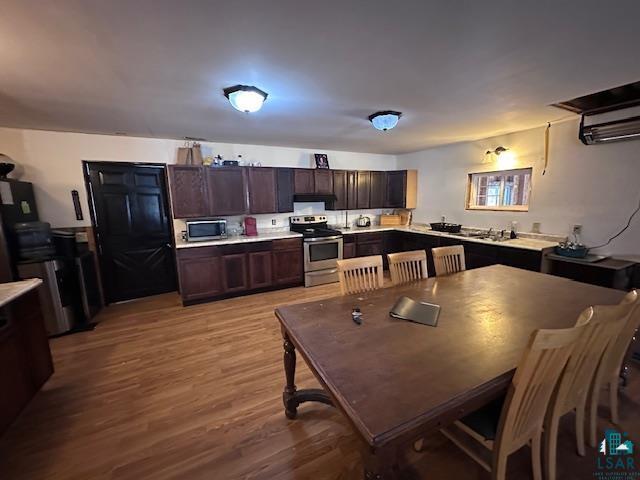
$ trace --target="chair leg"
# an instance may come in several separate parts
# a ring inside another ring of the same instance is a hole
[[[491,476],[492,480],[506,480],[507,454],[503,452],[497,452],[491,472]]]
[[[588,411],[589,421],[589,444],[592,448],[596,448],[597,438],[597,412],[598,406],[601,387],[600,382],[595,382],[592,388],[591,394],[589,400],[589,407]]]
[[[544,448],[545,456],[544,461],[547,478],[547,480],[555,480],[556,476],[557,458],[556,460],[557,444],[557,440],[559,420],[558,416],[552,415],[550,419],[545,426],[544,433]],[[535,466],[534,450],[532,441],[532,462]]]
[[[576,408],[576,446],[578,455],[585,456],[585,443],[584,434],[585,412],[586,406],[584,402]]]
[[[541,440],[542,434],[540,431],[532,440],[532,464],[533,476],[534,480],[542,480],[542,473],[541,450]]]
[[[611,419],[612,423],[619,424],[619,417],[618,394],[618,379],[614,378],[608,382],[610,403]]]

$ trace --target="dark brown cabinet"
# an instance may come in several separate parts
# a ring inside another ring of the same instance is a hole
[[[357,171],[357,196],[356,209],[366,209],[370,208],[370,185],[371,177],[369,171]]]
[[[356,256],[359,257],[375,255],[383,255],[383,232],[376,232],[374,233],[363,233],[355,235],[356,247]]]
[[[247,200],[248,194],[247,187],[246,168],[236,167],[212,168],[206,166],[207,178],[207,185],[209,204],[209,215],[239,215],[248,212]]]
[[[358,199],[358,180],[356,171],[347,171],[347,209],[357,209]]]
[[[254,214],[265,213],[273,213],[277,211],[276,179],[276,169],[268,167],[250,167],[248,171],[249,212]]]
[[[237,253],[235,254],[222,255],[222,260],[223,280],[225,293],[230,293],[249,289],[249,285],[247,267],[247,255],[244,253]]]
[[[355,235],[343,235],[343,258],[345,259],[352,258],[356,257],[356,250]]]
[[[181,165],[169,165],[168,170],[170,184],[172,208],[174,218],[189,218],[204,217],[209,215],[209,209],[205,171],[202,167]]]
[[[264,288],[272,285],[272,253],[269,249],[268,251],[252,252],[248,253],[249,273],[249,287],[252,289]]]
[[[294,169],[294,192],[297,194],[311,194],[315,193],[315,185],[314,170],[310,169]]]
[[[384,208],[386,204],[386,199],[387,177],[386,172],[382,171],[372,171],[370,174],[370,201],[369,208]]]
[[[347,200],[347,172],[342,170],[333,170],[333,192],[336,197],[331,209],[334,210],[346,210],[348,205]]]
[[[273,282],[277,285],[294,285],[303,283],[303,258],[302,241],[298,239],[273,240],[272,262],[273,266]]]
[[[294,169],[290,168],[276,168],[277,196],[277,211],[281,213],[290,212],[294,212],[294,203],[293,199],[294,191]]]
[[[222,279],[220,274],[221,268],[221,264],[219,252],[216,247],[200,247],[198,248],[185,249],[177,251],[177,258],[178,274],[180,285],[180,292],[183,299],[187,301],[216,296],[223,293]]]
[[[386,201],[384,206],[387,208],[412,208],[407,206],[406,198],[407,194],[407,171],[388,171],[386,177]]]
[[[333,174],[331,170],[325,169],[315,169],[314,172],[314,187],[315,193],[322,194],[333,194]]]

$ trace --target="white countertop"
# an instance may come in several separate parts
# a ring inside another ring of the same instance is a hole
[[[450,238],[468,242],[480,243],[495,246],[517,248],[538,251],[540,251],[557,246],[558,242],[540,239],[524,238],[511,239],[499,242],[487,239],[460,236],[444,232],[439,232],[431,230],[426,227],[416,226],[373,226],[369,227],[353,227],[350,229],[346,229],[338,227],[333,227],[345,234],[353,234],[392,231],[394,230]]]
[[[257,236],[246,236],[242,235],[238,236],[231,236],[226,239],[208,241],[192,242],[187,242],[181,239],[182,238],[176,240],[176,249],[211,246],[218,246],[234,244],[248,243],[293,238],[301,238],[302,234],[285,230],[283,231],[267,232],[261,233],[259,232]]]
[[[37,278],[29,279],[20,281],[4,283],[0,283],[0,307],[4,306],[20,296],[37,287],[43,283],[41,279]]]

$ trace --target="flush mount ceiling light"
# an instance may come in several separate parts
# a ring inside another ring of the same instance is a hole
[[[368,117],[368,118],[376,129],[383,131],[386,131],[395,127],[397,124],[401,116],[401,112],[393,111],[381,111],[373,114]]]
[[[237,85],[223,89],[225,97],[227,97],[232,106],[238,110],[247,113],[257,112],[262,106],[268,95],[267,93],[254,86]]]

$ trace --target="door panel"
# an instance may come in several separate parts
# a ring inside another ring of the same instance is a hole
[[[277,211],[276,186],[276,174],[275,169],[267,167],[248,168],[249,208],[251,213],[273,213]]]
[[[303,253],[301,244],[298,248],[287,250],[273,250],[272,255],[273,275],[274,283],[279,285],[294,284],[301,284],[303,281]]]
[[[277,186],[277,198],[278,212],[282,213],[294,211],[293,201],[294,187],[294,170],[291,168],[276,168]]]
[[[333,192],[336,197],[332,207],[333,210],[346,210],[348,205],[347,202],[347,171],[337,171],[333,170]]]
[[[347,208],[351,210],[353,209],[357,209],[358,191],[357,172],[353,171],[347,171]]]
[[[223,167],[207,169],[207,188],[209,196],[209,201],[210,215],[237,215],[246,213],[248,209],[247,201],[248,193],[247,189],[246,168]]]
[[[382,171],[371,171],[370,204],[370,208],[382,208],[385,206],[386,194],[386,172]]]
[[[357,201],[356,208],[361,209],[368,209],[370,204],[370,172],[366,171],[357,171]]]
[[[251,289],[268,287],[272,285],[272,255],[271,251],[265,251],[261,252],[252,252],[248,254],[249,260],[249,280]]]
[[[304,169],[298,168],[294,170],[294,192],[297,194],[311,194],[315,192],[314,170],[310,169]]]
[[[218,256],[209,256],[198,258],[182,258],[178,256],[178,264],[181,286],[181,295],[184,300],[193,300],[203,298],[212,297],[223,293],[222,271],[220,257]]]
[[[168,170],[170,184],[173,213],[176,218],[194,218],[207,216],[209,211],[205,172],[203,167],[180,165],[169,165]]]
[[[95,213],[96,232],[99,248],[99,257],[107,303],[173,291],[176,285],[175,270],[172,246],[172,231],[169,221],[167,195],[165,185],[165,170],[161,167],[92,162],[86,164]]]
[[[407,171],[392,171],[387,173],[386,202],[385,207],[390,208],[404,208],[406,204],[406,195]]]
[[[333,193],[333,174],[331,170],[316,169],[314,172],[315,193],[324,194],[329,194]]]
[[[224,286],[225,292],[233,292],[247,290],[249,286],[247,271],[247,255],[244,253],[240,253],[236,254],[226,255],[222,256],[224,276]]]

